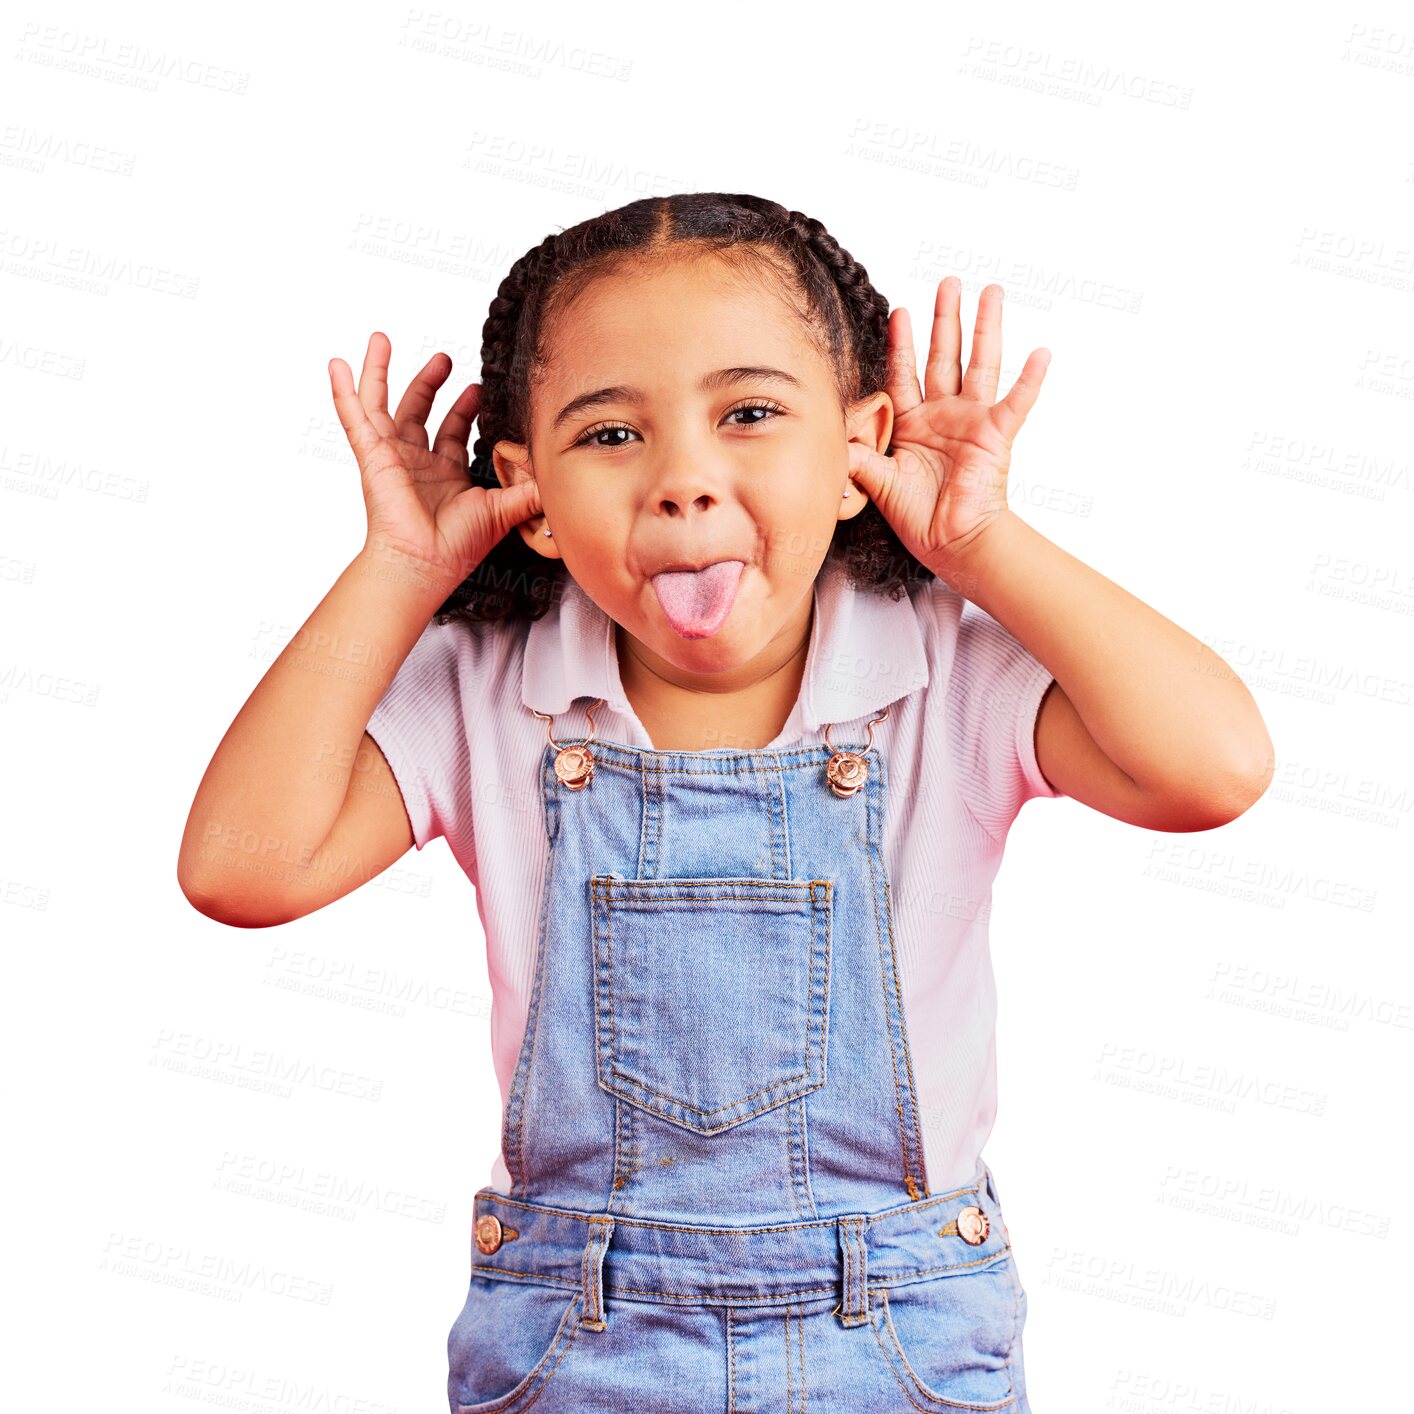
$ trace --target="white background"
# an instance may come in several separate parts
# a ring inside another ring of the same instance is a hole
[[[991,935],[1000,992],[1001,1113],[988,1147],[1030,1303],[1024,1350],[1035,1409],[1163,1414],[1385,1407],[1408,1325],[1407,1143],[1414,1007],[1410,917],[1414,395],[1414,22],[1396,5],[1246,11],[1205,1],[1140,22],[1133,8],[1011,7],[964,17],[947,8],[464,6],[23,7],[6,18],[0,74],[0,590],[4,821],[7,1287],[14,1298],[0,1404],[23,1409],[423,1411],[445,1408],[445,1337],[465,1294],[471,1205],[500,1139],[484,949],[470,885],[441,841],[330,908],[273,931],[234,931],[194,912],[174,877],[179,840],[201,771],[259,676],[363,543],[358,473],[332,409],[326,365],[337,354],[358,369],[371,330],[391,336],[396,393],[436,349],[457,360],[449,391],[476,379],[487,302],[513,261],[550,232],[647,194],[750,190],[821,218],[924,338],[937,281],[960,274],[967,342],[981,288],[1006,289],[1003,391],[1037,345],[1054,358],[1012,461],[1012,505],[1031,525],[1213,646],[1253,688],[1278,752],[1277,778],[1259,805],[1221,831],[1150,834],[1063,799],[1023,810],[998,881]],[[272,1094],[248,1087],[268,1051],[314,1076]]]

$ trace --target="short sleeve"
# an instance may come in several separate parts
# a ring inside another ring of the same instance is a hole
[[[471,636],[466,625],[456,620],[446,624],[428,623],[374,709],[366,728],[389,764],[404,803],[418,851],[440,835],[445,838],[468,874],[474,878],[474,846],[469,747],[467,733],[467,696],[476,679]]]
[[[953,745],[959,768],[959,787],[972,814],[992,837],[1003,838],[1025,802],[1035,797],[1055,798],[1061,794],[1043,776],[1035,752],[1035,726],[1042,700],[1054,677],[1005,627],[968,600],[960,613],[949,691]]]

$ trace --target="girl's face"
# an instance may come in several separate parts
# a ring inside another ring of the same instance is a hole
[[[751,685],[754,662],[775,668],[809,630],[812,587],[838,522],[861,512],[867,499],[849,480],[847,443],[853,439],[881,452],[888,446],[893,420],[891,401],[882,390],[841,412],[832,367],[806,336],[799,317],[770,286],[707,256],[596,279],[549,326],[548,369],[532,386],[528,446],[499,441],[492,457],[502,485],[531,476],[538,480],[544,513],[518,527],[528,544],[547,558],[561,558],[583,591],[631,636],[660,673],[689,688],[697,675]],[[673,627],[693,605],[690,590],[670,614],[655,589],[654,575],[669,566],[697,566],[727,560],[743,561],[730,609],[716,626]]]

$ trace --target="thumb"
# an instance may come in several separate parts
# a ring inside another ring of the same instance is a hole
[[[538,483],[533,478],[518,482],[509,488],[500,488],[496,495],[495,510],[503,530],[508,530],[543,511]]]
[[[519,481],[508,487],[466,487],[457,504],[476,517],[493,544],[498,542],[514,528],[540,511],[538,486],[532,481]]]
[[[897,465],[893,458],[879,453],[860,442],[852,441],[848,443],[850,478],[879,506],[886,500],[898,474]]]

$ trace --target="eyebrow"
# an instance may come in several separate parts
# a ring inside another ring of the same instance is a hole
[[[780,383],[801,391],[805,387],[800,380],[783,370],[759,366],[741,366],[721,369],[706,374],[699,383],[700,390],[705,392],[748,380]],[[618,402],[639,403],[645,398],[642,390],[628,385],[617,385],[586,393],[572,400],[563,407],[553,420],[551,430],[556,431],[565,423],[579,414],[608,403]]]

